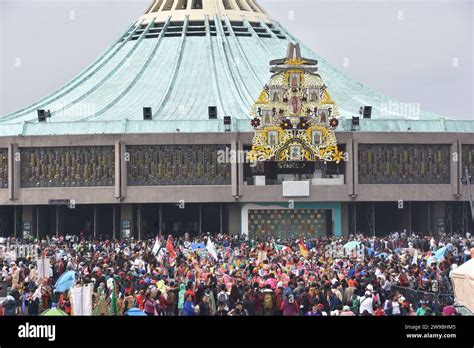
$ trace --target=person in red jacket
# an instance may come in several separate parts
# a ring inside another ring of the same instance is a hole
[[[184,296],[184,298],[187,298],[188,296],[192,296],[194,306],[195,304],[196,306],[196,294],[194,290],[192,288],[192,284],[190,283],[188,283]]]
[[[136,297],[136,302],[137,306],[140,310],[144,310],[144,306],[146,298],[145,297],[143,289],[142,291],[141,289]]]
[[[167,308],[168,304],[165,298],[161,292],[162,291],[157,291],[156,297],[157,299],[157,304],[159,304],[159,308],[158,315],[164,316],[167,311]]]

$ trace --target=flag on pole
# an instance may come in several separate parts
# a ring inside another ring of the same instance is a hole
[[[273,248],[279,253],[289,253],[291,252],[291,248],[285,245],[280,245],[276,243],[275,239],[273,239]]]
[[[170,254],[172,259],[176,259],[176,253],[170,237],[168,237],[166,248],[167,250]]]
[[[217,251],[216,251],[214,243],[212,242],[210,238],[208,238],[206,249],[213,258],[217,261],[218,259]]]
[[[111,300],[113,315],[116,316],[118,315],[118,306],[117,302],[116,285],[116,280],[114,276],[113,282],[113,286],[112,301]]]
[[[309,254],[307,247],[303,241],[303,240],[300,234],[300,243],[299,245],[300,249],[300,253],[301,253],[303,257],[307,258]]]
[[[153,247],[152,252],[154,255],[158,255],[159,252],[161,248],[161,244],[157,236],[155,243]]]
[[[157,257],[156,255],[157,261],[161,263],[162,262],[165,255],[166,254],[165,249],[165,248],[161,247],[159,251]]]

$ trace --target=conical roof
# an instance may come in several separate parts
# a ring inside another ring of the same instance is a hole
[[[57,91],[25,108],[0,118],[0,135],[25,135],[175,132],[210,132],[223,131],[222,118],[227,115],[233,118],[232,130],[250,131],[249,114],[253,104],[270,76],[269,61],[284,57],[289,42],[301,44],[303,56],[319,61],[319,71],[339,106],[342,119],[357,115],[361,106],[368,105],[373,107],[373,120],[365,126],[370,130],[406,130],[408,126],[413,130],[466,130],[467,123],[447,123],[443,117],[422,111],[415,118],[383,113],[382,108],[393,100],[355,81],[335,68],[300,42],[269,16],[255,0],[154,0],[142,16],[127,29],[109,49],[86,69]],[[38,123],[37,110],[50,110],[51,116],[47,122]],[[153,121],[143,122],[143,107],[152,107]],[[217,106],[218,120],[209,120],[209,106]]]

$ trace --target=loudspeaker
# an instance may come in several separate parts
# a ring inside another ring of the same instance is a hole
[[[43,109],[39,109],[41,110],[37,110],[38,120],[38,122],[46,122],[47,118],[51,116],[50,112]]]
[[[231,125],[232,121],[232,120],[231,116],[225,116],[224,119],[224,125],[229,126]]]
[[[217,111],[217,107],[215,106],[209,106],[208,109],[208,113],[210,121],[212,119],[217,119],[218,117]]]
[[[151,107],[144,107],[143,110],[143,119],[146,120],[153,120],[153,116],[152,109]]]
[[[360,124],[360,119],[359,117],[353,116],[352,121],[352,126],[359,126]]]
[[[371,119],[372,113],[372,106],[365,106],[363,110],[363,118],[366,119]]]

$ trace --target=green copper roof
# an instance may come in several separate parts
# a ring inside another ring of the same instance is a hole
[[[251,131],[248,114],[253,103],[270,77],[269,66],[270,60],[284,57],[289,42],[300,42],[277,23],[220,21],[217,16],[199,23],[187,21],[173,22],[168,19],[165,23],[133,24],[101,57],[65,86],[41,100],[23,109],[0,118],[0,136],[21,135],[42,135],[140,133],[197,132],[223,132],[222,118],[228,115],[233,117],[232,131]],[[351,131],[349,118],[358,114],[360,106],[367,105],[373,106],[373,120],[361,120],[360,131],[474,132],[474,122],[449,120],[438,115],[421,111],[411,117],[383,112],[385,106],[395,101],[351,79],[302,44],[302,56],[318,60],[319,71],[326,84],[333,99],[337,102],[343,119],[339,131]],[[37,109],[51,110],[52,117],[45,123],[37,123]],[[217,106],[219,120],[208,120],[208,106]],[[154,121],[143,121],[143,107],[152,107]]]

